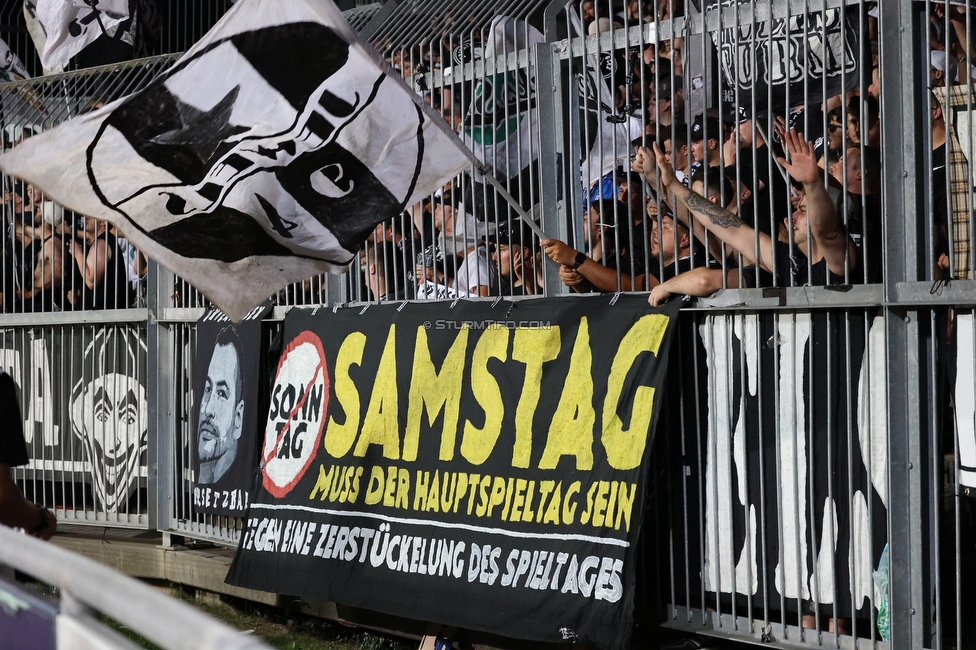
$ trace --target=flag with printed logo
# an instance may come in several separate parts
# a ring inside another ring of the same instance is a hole
[[[833,7],[806,13],[792,13],[784,17],[767,18],[761,15],[761,4],[748,0],[702,0],[694,4],[706,12],[719,14],[721,28],[710,33],[718,54],[718,64],[721,75],[721,102],[726,105],[751,105],[753,114],[760,115],[769,110],[781,113],[793,106],[804,103],[811,105],[827,98],[856,88],[860,78],[859,60],[863,56],[859,33],[867,29],[855,7]]]
[[[360,41],[331,0],[241,0],[184,56],[142,90],[31,139],[0,158],[0,168],[41,188],[52,199],[78,213],[111,221],[139,249],[196,286],[230,317],[237,318],[286,285],[349,263],[374,225],[403,211],[470,164],[462,142],[370,47]]]
[[[9,48],[6,42],[0,39],[0,82],[8,82],[21,80],[31,78],[19,57]]]
[[[538,198],[538,169],[540,127],[536,96],[535,65],[531,64],[526,68],[497,71],[493,74],[486,74],[476,83],[462,128],[462,137],[473,153],[496,178],[507,182],[510,193],[528,210]],[[545,41],[542,33],[526,21],[506,16],[497,16],[492,20],[482,54],[486,61],[493,61],[495,69],[504,67],[500,62],[511,53],[525,50]],[[472,177],[478,188],[471,194],[478,208],[489,220],[493,218],[495,207],[493,199],[481,199],[485,177],[480,173],[475,173]],[[463,51],[458,58],[467,58]]]
[[[56,72],[63,71],[71,59],[102,36],[132,45],[132,39],[129,0],[99,0],[91,4],[83,0],[29,0],[25,5],[25,12],[29,20],[37,20],[42,30],[32,30],[32,35],[43,35],[43,43],[37,43],[40,61],[45,70]]]

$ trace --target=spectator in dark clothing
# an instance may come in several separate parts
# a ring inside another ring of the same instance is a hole
[[[749,118],[741,120],[738,126],[739,148],[737,158],[740,171],[738,178],[752,191],[749,200],[742,203],[738,214],[743,221],[760,231],[769,234],[776,233],[779,220],[770,216],[787,209],[790,204],[790,188],[781,170],[776,166],[774,158],[781,153],[777,150],[771,150],[758,121]]]
[[[109,232],[107,222],[88,218],[85,222],[81,241],[73,238],[69,245],[69,251],[84,279],[81,301],[81,308],[94,310],[124,308],[128,306],[129,287],[124,258],[119,252],[116,237]]]
[[[851,270],[857,267],[857,252],[837,218],[836,211],[824,185],[813,144],[803,139],[792,129],[784,138],[792,161],[780,158],[780,162],[797,183],[802,184],[804,192],[788,225],[792,232],[791,241],[779,241],[744,224],[740,218],[685,187],[679,182],[660,149],[655,146],[655,156],[662,182],[711,233],[742,254],[747,263],[755,263],[774,275],[780,285],[824,285],[842,282],[849,259]],[[642,148],[634,164],[642,167],[650,152]]]
[[[364,258],[363,268],[366,274],[366,279],[372,300],[379,302],[405,300],[403,282],[397,278],[397,258],[395,244],[389,241],[367,242],[364,248]]]
[[[619,202],[602,201],[589,206],[589,219],[598,226],[600,239],[599,254],[596,247],[591,247],[591,257],[552,237],[541,242],[545,254],[561,265],[560,276],[563,282],[577,291],[593,290],[606,292],[644,290],[647,280],[642,260],[631,258],[627,243],[613,233],[619,229],[618,224],[627,222],[627,206]],[[589,237],[591,242],[595,233],[591,230]],[[582,279],[574,282],[577,274]]]
[[[11,472],[13,467],[24,465],[28,462],[27,450],[23,435],[23,426],[14,383],[11,377],[5,373],[0,373],[0,523],[7,526],[22,528],[31,535],[48,541],[55,533],[57,528],[57,518],[49,511],[28,501],[13,480]]]
[[[694,163],[692,167],[692,174],[699,167],[703,165],[717,168],[721,163],[722,148],[726,139],[723,126],[717,119],[700,114],[695,119],[690,128],[691,152]]]
[[[495,243],[488,245],[492,253],[492,259],[498,267],[501,294],[514,296],[533,295],[539,292],[532,244],[533,240],[533,233],[520,219],[514,218],[510,221],[502,222],[496,231]]]
[[[391,280],[388,293],[400,296],[404,299],[413,299],[416,294],[416,284],[413,269],[414,265],[415,249],[419,244],[419,238],[415,234],[413,224],[405,212],[390,220],[382,222],[375,227],[373,232],[367,240],[380,246],[378,250],[386,250],[390,255],[385,259],[384,264]],[[404,232],[409,233],[410,237],[404,236]],[[389,242],[389,247],[383,244]]]
[[[845,204],[848,209],[847,231],[858,249],[863,265],[867,270],[867,282],[878,282],[882,281],[883,229],[882,208],[879,194],[877,190],[880,186],[880,159],[877,152],[868,146],[862,151],[858,146],[843,151],[829,153],[828,171],[836,183],[836,189],[829,190],[838,193],[834,200],[839,214],[844,214]],[[846,188],[846,200],[843,193]]]
[[[666,157],[667,161],[674,169],[678,179],[687,186],[690,182],[688,177],[689,171],[690,155],[688,141],[688,130],[686,124],[676,124],[673,130],[668,128],[659,140],[660,146]],[[656,186],[651,185],[656,192]]]
[[[655,280],[648,283],[649,289],[694,267],[704,266],[706,262],[703,248],[699,245],[693,253],[692,246],[692,234],[685,225],[668,214],[662,214],[653,223],[650,240],[651,268],[655,270],[654,276]]]
[[[932,127],[932,202],[933,232],[935,244],[934,256],[938,269],[935,276],[939,277],[948,272],[950,267],[949,252],[949,235],[950,211],[948,186],[947,147],[948,134],[942,108],[933,94],[931,101]]]
[[[63,243],[55,237],[53,215],[43,213],[46,205],[53,214],[56,205],[44,201],[41,192],[31,185],[25,185],[23,209],[20,220],[14,224],[15,241],[19,247],[18,253],[17,286],[15,293],[14,310],[30,313],[62,309],[64,294],[62,288],[64,273]]]

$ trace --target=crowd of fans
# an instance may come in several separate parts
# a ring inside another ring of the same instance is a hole
[[[675,294],[707,295],[723,287],[752,287],[881,282],[883,266],[879,49],[877,23],[879,3],[868,2],[852,10],[849,18],[860,32],[859,70],[838,94],[781,110],[753,110],[755,99],[742,92],[741,102],[692,113],[685,94],[701,77],[686,83],[687,66],[683,39],[666,40],[644,47],[618,48],[595,57],[614,104],[596,107],[601,121],[639,122],[637,137],[613,147],[627,150],[600,179],[580,188],[583,228],[560,239],[534,237],[512,212],[482,211],[478,200],[457,201],[459,192],[478,195],[467,176],[453,182],[438,196],[407,213],[390,232],[378,233],[363,262],[369,273],[387,273],[372,298],[430,298],[541,293],[547,273],[558,273],[559,280],[574,292],[650,291],[653,305]],[[931,87],[966,83],[965,69],[976,78],[976,66],[965,66],[970,42],[965,7],[931,3]],[[477,86],[427,84],[427,72],[447,69],[433,39],[426,47],[392,51],[390,59],[459,133],[471,124],[459,98],[478,94]],[[579,37],[684,15],[684,3],[676,0],[648,1],[583,0],[573,4]],[[945,193],[945,129],[938,102],[933,94],[932,183],[936,278],[947,273],[949,215]],[[467,62],[482,43],[480,33],[455,51],[452,64]],[[796,87],[793,96],[808,97],[810,89]]]
[[[608,102],[593,99],[601,94],[580,81],[581,115],[592,104],[598,130],[619,122],[631,137],[613,143],[613,165],[573,189],[559,189],[571,215],[581,215],[580,224],[569,224],[561,236],[538,237],[485,180],[465,173],[425,201],[375,229],[359,261],[361,296],[379,300],[428,299],[539,294],[556,286],[554,278],[576,292],[649,291],[655,305],[674,294],[706,295],[720,288],[879,282],[883,268],[877,2],[866,2],[858,8],[860,70],[850,88],[830,97],[779,111],[755,109],[754,97],[693,113],[687,94],[703,77],[719,85],[720,74],[685,80],[693,54],[681,38],[615,49],[579,59],[607,89]],[[113,227],[62,210],[28,185],[4,179],[2,305],[5,313],[137,306],[142,295],[147,261]],[[441,16],[434,20],[428,40],[408,48],[389,47],[388,60],[461,135],[477,128],[496,129],[521,111],[536,110],[534,75],[462,75],[460,67],[526,45],[531,27],[496,21],[482,33]],[[577,38],[684,15],[683,0],[579,0],[562,29]],[[976,67],[969,64],[971,43],[965,7],[931,3],[931,87],[965,83]],[[940,268],[947,268],[949,217],[945,189],[946,125],[937,101],[933,97],[932,140],[934,245]],[[505,182],[526,213],[538,219],[538,160]],[[583,153],[601,135],[579,144]],[[580,119],[581,139],[590,130]]]
[[[0,217],[2,223],[0,304],[4,313],[27,313],[57,311],[114,309],[138,306],[145,294],[144,281],[148,267],[147,260],[113,227],[106,222],[75,214],[48,200],[36,187],[5,176]],[[31,135],[31,131],[25,130],[18,139]]]

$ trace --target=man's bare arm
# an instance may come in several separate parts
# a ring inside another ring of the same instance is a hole
[[[756,231],[735,215],[684,186],[677,178],[673,169],[656,143],[652,147],[658,170],[658,177],[671,196],[689,209],[697,221],[720,240],[742,254],[748,263],[757,263],[757,253],[755,247]],[[772,271],[772,240],[764,233],[759,233],[759,262],[767,270]],[[639,148],[634,166],[645,172],[645,177],[650,174],[648,170],[650,153],[646,148]]]
[[[813,144],[805,139],[792,128],[783,138],[790,160],[777,158],[793,179],[803,184],[806,201],[807,220],[811,234],[826,262],[829,270],[836,275],[843,275],[845,268],[845,258],[850,252],[852,269],[856,266],[856,251],[837,214],[835,206],[829,195],[823,182],[822,171],[817,164],[817,156]]]
[[[669,187],[676,198],[684,204],[709,232],[743,255],[747,264],[758,263],[768,271],[772,271],[772,241],[766,233],[759,233],[758,260],[755,246],[756,238],[756,230],[745,223],[736,215],[687,188],[676,180]],[[657,162],[667,164],[661,155]]]
[[[726,272],[721,269],[710,269],[706,267],[699,267],[678,275],[660,284],[652,290],[648,300],[650,305],[656,307],[661,305],[674,295],[686,295],[698,297],[708,296],[726,286],[734,288],[738,287],[738,268],[728,271],[727,278],[728,284],[724,285],[726,278]]]

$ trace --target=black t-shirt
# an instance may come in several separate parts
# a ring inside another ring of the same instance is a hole
[[[867,277],[865,281],[871,283],[879,283],[883,281],[883,264],[884,232],[880,197],[873,195],[851,195],[849,200],[857,206],[858,218],[849,220],[848,228],[851,238],[854,242],[859,255],[858,266],[867,269]],[[861,281],[862,272],[858,271],[856,277],[852,270],[852,283]]]
[[[776,241],[774,245],[774,260],[778,286],[822,286],[843,284],[845,281],[843,275],[836,275],[828,269],[826,259],[823,258],[810,266],[808,259],[798,247],[782,241]],[[851,282],[860,282],[858,266],[854,265],[851,271]]]
[[[947,170],[946,161],[946,146],[944,144],[932,151],[932,209],[936,259],[942,253],[948,253],[948,226],[950,222],[949,213],[949,196],[947,192],[946,181]]]
[[[684,273],[693,269],[708,265],[708,258],[702,250],[698,250],[692,255],[678,259],[659,268],[658,259],[652,259],[651,266],[651,271],[656,276],[660,273],[659,279],[662,283],[667,281],[682,273]]]
[[[5,464],[13,467],[27,464],[28,456],[23,434],[23,426],[14,383],[11,377],[5,373],[0,373],[0,464]]]
[[[526,293],[526,287],[521,284],[513,284],[516,280],[514,276],[500,278],[500,292],[502,296],[520,296],[533,295]]]
[[[751,159],[751,149],[749,155],[751,164],[755,166],[755,179],[764,183],[765,187],[760,191],[754,190],[749,200],[744,204],[741,213],[743,219],[758,230],[774,236],[782,219],[789,216],[792,212],[790,200],[791,193],[788,181],[784,177],[779,167],[771,161],[768,144],[757,148],[755,157]],[[753,182],[753,170],[748,168],[748,177],[743,171],[743,177],[749,185]],[[780,155],[779,151],[774,149],[772,156]]]
[[[618,255],[616,252],[612,250],[606,253],[605,258],[595,260],[598,262],[611,269],[627,275],[633,277],[645,274],[644,253],[642,252],[638,255],[633,257],[623,253]]]
[[[13,224],[5,215],[0,222],[2,226],[0,241],[0,282],[2,287],[3,299],[2,307],[4,312],[13,312],[15,308],[16,291],[17,287],[16,282],[19,277],[18,271],[23,250],[13,233]]]

